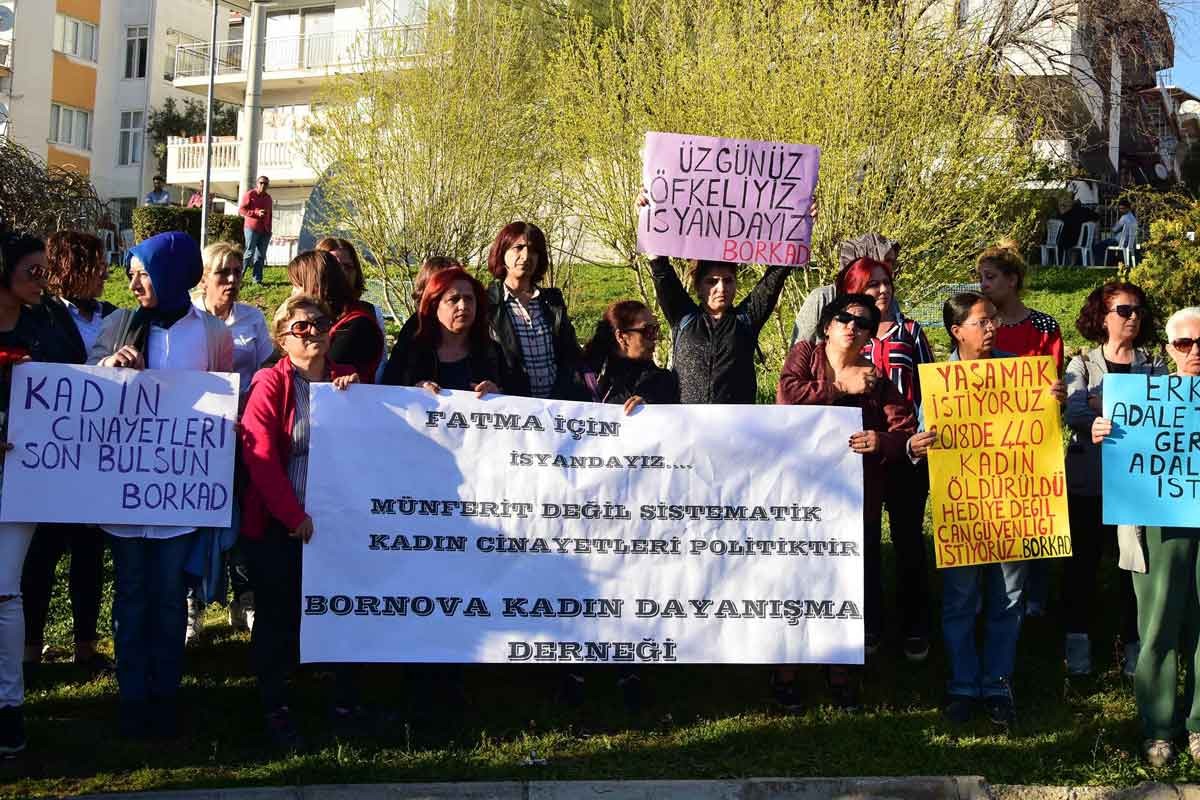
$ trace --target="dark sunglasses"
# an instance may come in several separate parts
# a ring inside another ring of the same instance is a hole
[[[1200,339],[1190,338],[1186,337],[1173,340],[1171,342],[1172,347],[1181,352],[1190,352],[1195,345],[1200,344]]]
[[[321,335],[328,333],[333,325],[332,320],[326,317],[320,317],[315,320],[297,320],[291,323],[285,333],[299,337],[303,337],[310,336],[314,334]]]
[[[834,319],[842,325],[848,325],[852,324],[860,331],[870,332],[874,326],[870,318],[854,315],[844,311],[835,315]]]
[[[633,328],[625,328],[619,329],[623,332],[630,333],[639,333],[645,336],[655,337],[659,335],[661,328],[661,326],[657,324],[648,324],[641,327]]]
[[[1145,318],[1147,314],[1147,307],[1139,305],[1120,304],[1111,308],[1110,311],[1125,319],[1129,319],[1136,313],[1139,318]]]

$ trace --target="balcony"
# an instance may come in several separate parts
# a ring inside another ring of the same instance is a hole
[[[267,38],[264,44],[262,86],[263,90],[311,87],[321,78],[340,73],[365,70],[375,58],[405,58],[420,54],[424,45],[424,26],[390,26],[360,30],[339,31]],[[216,58],[215,91],[219,100],[242,103],[246,79],[246,66],[249,60],[248,45],[241,40],[215,42]],[[176,51],[173,75],[175,87],[202,92],[207,90],[211,49],[207,42],[179,46]]]
[[[264,140],[259,143],[257,172],[268,175],[275,187],[313,186],[324,169],[317,169],[307,161],[301,141],[290,140]],[[204,177],[205,144],[202,137],[169,137],[168,142],[167,184],[199,186]],[[241,172],[240,165],[241,141],[233,137],[223,137],[213,140],[211,170],[212,191],[217,195],[235,197]]]

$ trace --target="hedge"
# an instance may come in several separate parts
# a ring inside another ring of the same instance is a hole
[[[199,242],[200,238],[201,209],[162,205],[145,205],[134,209],[132,219],[135,242],[140,242],[145,239],[163,232],[176,231],[186,232]],[[208,224],[208,242],[222,241],[243,242],[244,238],[243,228],[244,222],[240,216],[210,213]]]

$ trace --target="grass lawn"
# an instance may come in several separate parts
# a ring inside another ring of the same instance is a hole
[[[169,744],[131,744],[116,739],[116,685],[113,679],[90,680],[68,663],[46,663],[29,677],[27,713],[31,749],[22,758],[0,763],[0,797],[29,797],[88,792],[251,785],[487,779],[714,778],[777,776],[980,774],[994,783],[1101,784],[1128,785],[1142,780],[1197,781],[1200,771],[1184,756],[1170,769],[1148,770],[1135,755],[1140,739],[1130,684],[1117,669],[1112,645],[1116,623],[1115,565],[1103,573],[1093,637],[1096,678],[1067,681],[1061,661],[1062,628],[1053,589],[1050,616],[1026,622],[1014,682],[1020,722],[1011,734],[999,734],[985,719],[957,728],[939,718],[945,669],[939,641],[925,664],[907,664],[892,641],[864,668],[864,710],[853,714],[829,708],[820,668],[802,670],[810,705],[797,717],[772,715],[763,667],[646,667],[654,700],[642,714],[628,717],[622,708],[612,668],[589,670],[587,704],[577,713],[555,702],[556,674],[547,667],[478,666],[466,668],[467,711],[460,725],[447,715],[423,722],[411,714],[413,698],[427,690],[400,665],[371,667],[364,674],[364,699],[398,713],[398,721],[383,735],[366,740],[341,740],[330,734],[323,707],[333,688],[330,677],[308,668],[297,679],[295,713],[313,748],[302,756],[278,757],[264,747],[247,637],[231,632],[214,606],[203,641],[189,650],[182,698],[187,736]],[[1058,315],[1070,344],[1080,345],[1071,323],[1086,293],[1110,272],[1051,269],[1036,273],[1027,303]],[[578,293],[632,294],[624,271],[580,270]],[[62,648],[70,644],[70,619],[63,568],[46,639]],[[268,287],[246,293],[270,306],[288,291],[281,270],[268,270]],[[596,315],[604,302],[600,297],[585,306]],[[107,630],[109,611],[106,604],[101,628]],[[884,544],[889,578],[891,548]]]

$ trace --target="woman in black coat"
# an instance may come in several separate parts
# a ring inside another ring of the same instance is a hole
[[[595,394],[600,403],[623,404],[627,414],[642,403],[656,404],[678,404],[680,399],[678,379],[674,373],[655,365],[653,358],[661,327],[649,308],[635,299],[611,303],[598,322],[594,335],[584,350],[584,359],[597,376]]]

